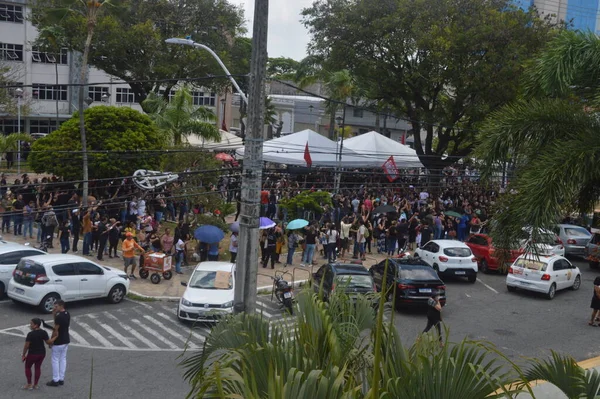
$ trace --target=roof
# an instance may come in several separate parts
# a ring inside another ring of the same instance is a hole
[[[365,266],[358,264],[343,264],[334,263],[330,264],[333,270],[334,269],[337,274],[364,274],[369,275],[369,273]]]
[[[392,155],[397,168],[424,168],[415,150],[397,141],[391,139],[375,131],[371,131],[348,139],[344,141],[344,147],[351,149],[363,157],[371,163],[371,166],[381,167]]]
[[[224,271],[231,272],[235,270],[235,264],[230,262],[208,261],[198,263],[194,270],[213,271]]]

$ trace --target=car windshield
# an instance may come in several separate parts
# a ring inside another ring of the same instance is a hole
[[[188,285],[190,288],[207,289],[220,289],[229,290],[233,288],[233,280],[232,273],[224,271],[208,271],[196,270],[192,276]]]
[[[438,280],[438,276],[432,268],[428,266],[424,267],[415,267],[407,266],[403,265],[400,274],[400,279],[413,280]]]
[[[542,261],[521,258],[516,261],[514,265],[515,266],[531,270],[540,271],[545,271],[547,267],[547,263],[546,263]]]
[[[29,286],[33,286],[35,283],[35,279],[40,275],[45,275],[46,273],[44,267],[30,260],[22,259],[16,267],[14,278],[15,282],[25,285]]]
[[[469,248],[453,247],[455,248],[445,248],[444,250],[444,254],[448,256],[455,257],[469,257],[473,254]]]
[[[339,275],[335,277],[336,283],[346,286],[346,285],[350,288],[373,288],[373,283],[372,278],[368,275],[357,275]]]
[[[570,237],[575,237],[588,238],[592,235],[588,231],[583,228],[573,227],[569,227],[571,228],[565,228],[565,234]]]

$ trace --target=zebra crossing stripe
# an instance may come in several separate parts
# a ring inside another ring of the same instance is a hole
[[[105,324],[98,321],[96,316],[92,314],[88,314],[87,316],[94,320],[98,325],[114,337],[120,341],[126,346],[132,349],[138,348],[130,341],[130,339],[124,336],[118,332],[110,326]]]
[[[150,327],[147,326],[143,324],[140,320],[136,319],[132,319],[132,322],[136,324],[141,328],[150,334],[154,337],[159,340],[172,349],[179,349],[178,347],[171,342],[165,338],[159,333]]]
[[[194,332],[190,329],[189,334],[202,342],[206,341],[205,340],[205,337],[201,335]],[[156,315],[165,319],[168,321],[172,321],[172,318],[167,315],[163,314],[165,313],[156,313]]]
[[[88,324],[81,321],[77,321],[76,323],[83,328],[86,332],[92,336],[97,340],[104,346],[109,348],[113,348],[114,346],[111,342],[106,339],[99,333],[95,330],[91,328]]]
[[[172,329],[166,326],[162,323],[159,321],[148,315],[143,315],[144,318],[154,324],[168,333],[172,337],[184,342],[184,344],[189,345],[189,347],[193,349],[197,349],[198,347],[197,345],[192,342],[189,341],[189,340]]]
[[[140,341],[152,349],[161,349],[151,341],[149,340],[140,333],[129,326],[129,325],[122,323],[120,325],[124,330],[133,335],[136,339]],[[108,312],[104,312],[107,318],[120,323],[120,320]]]
[[[265,310],[271,310],[271,308],[266,306],[265,304],[260,301],[258,301],[256,302],[257,306],[256,312],[264,315],[268,317],[269,318],[273,318],[274,316]],[[260,310],[259,308],[260,306]]]
[[[69,333],[70,337],[71,337],[81,345],[91,346],[87,340],[86,340],[78,333],[71,328],[69,328]]]

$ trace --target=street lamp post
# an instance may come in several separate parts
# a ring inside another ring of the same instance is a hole
[[[336,177],[335,188],[335,193],[339,193],[341,182],[341,166],[343,147],[344,138],[345,118],[345,106],[343,109],[342,117],[339,116],[335,118],[338,124],[339,130],[339,137],[341,134],[341,138],[339,146],[338,161],[338,165]]]
[[[21,133],[21,101],[24,93],[23,89],[19,88],[18,87],[15,91],[15,96],[17,97],[17,101],[18,123],[18,129],[17,133]],[[20,175],[20,171],[21,149],[21,142],[19,139],[18,143],[17,160],[17,175],[21,176]]]

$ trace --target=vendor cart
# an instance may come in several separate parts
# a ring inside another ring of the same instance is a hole
[[[169,280],[172,278],[172,256],[163,253],[155,252],[151,252],[143,254],[143,262],[139,271],[140,278],[146,279],[150,274],[150,279],[152,283],[157,284],[161,282],[161,274],[164,279]]]

